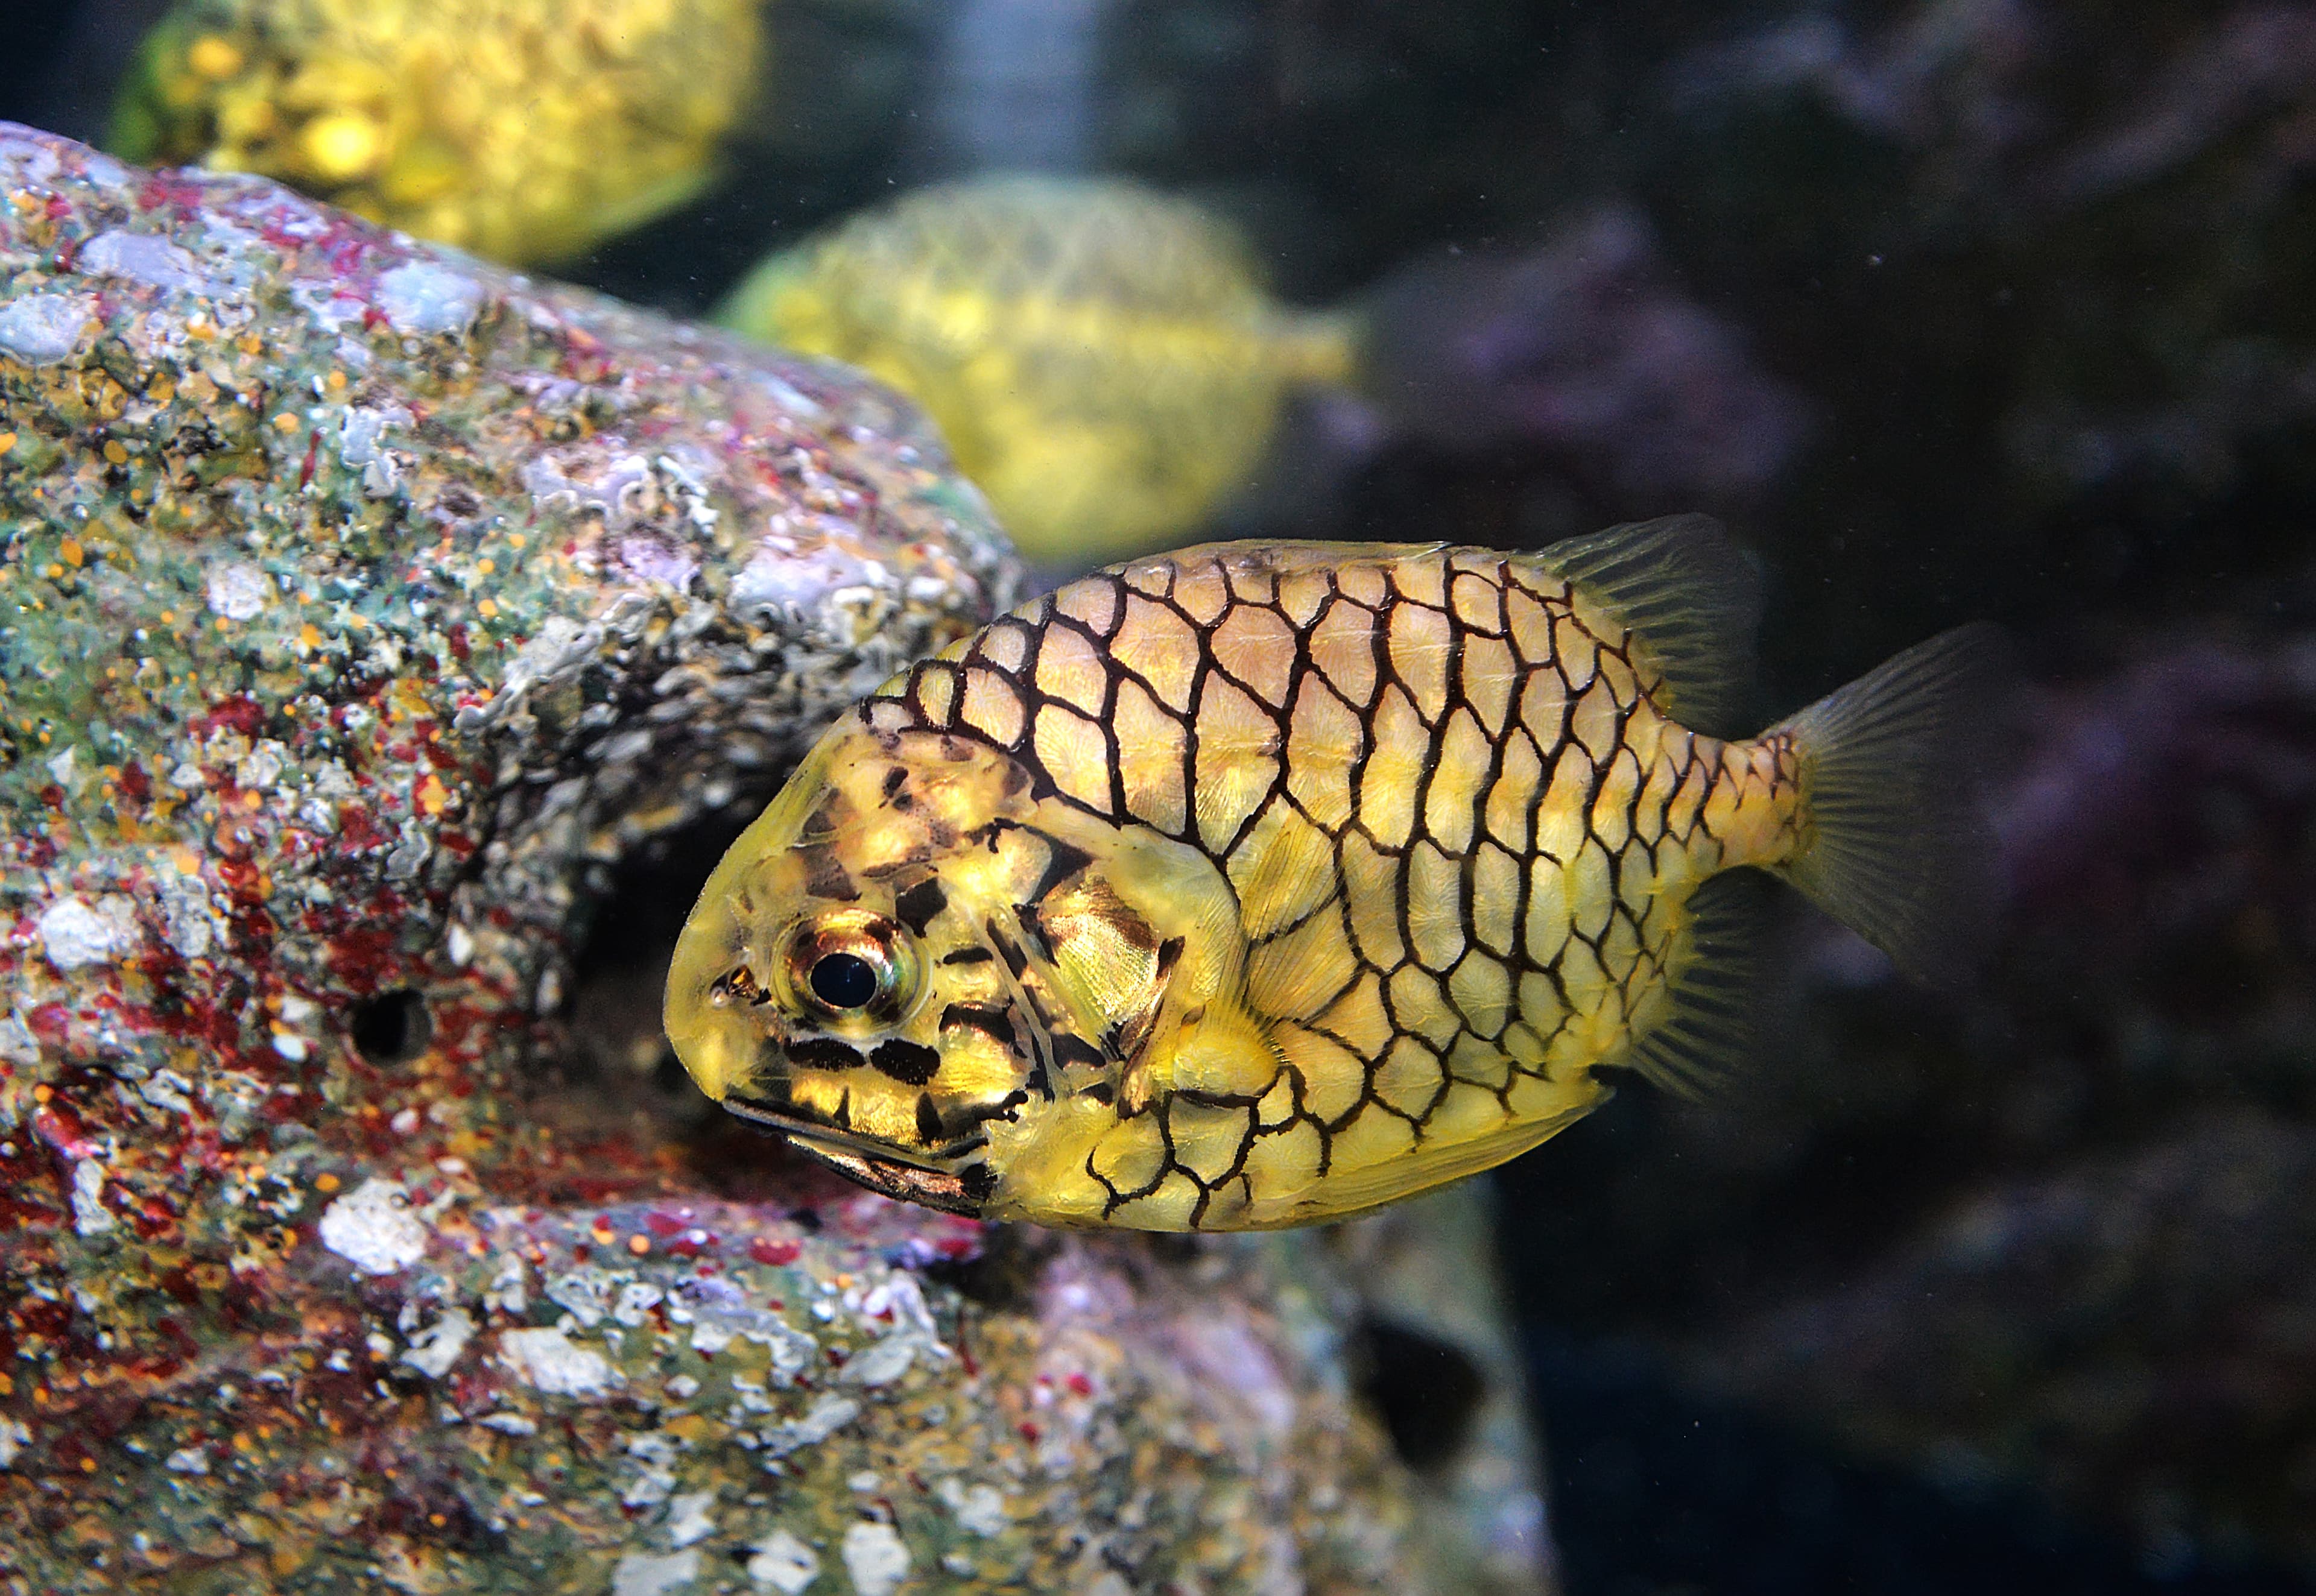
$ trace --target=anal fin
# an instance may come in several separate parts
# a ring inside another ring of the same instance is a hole
[[[1668,973],[1668,1010],[1635,1042],[1622,1064],[1673,1094],[1692,1098],[1710,1095],[1743,1061],[1753,1040],[1768,895],[1775,890],[1768,875],[1741,867],[1713,876],[1695,889],[1687,905],[1690,919],[1675,945]]]

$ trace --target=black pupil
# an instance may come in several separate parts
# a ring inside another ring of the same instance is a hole
[[[864,1006],[876,996],[878,983],[876,969],[868,960],[851,953],[833,953],[821,956],[811,967],[809,980],[813,993],[831,1008],[846,1009]]]

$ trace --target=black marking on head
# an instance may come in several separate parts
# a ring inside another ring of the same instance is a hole
[[[850,1092],[848,1087],[841,1095],[838,1104],[830,1117],[833,1124],[840,1128],[849,1130],[851,1126]]]
[[[1046,869],[1029,894],[1030,904],[1041,902],[1063,883],[1092,863],[1092,856],[1062,840],[1036,831],[1047,847],[1048,858]]]
[[[921,1093],[916,1105],[916,1128],[920,1139],[930,1146],[940,1142],[943,1135],[943,1125],[940,1114],[930,1093]]]
[[[787,1043],[784,1050],[791,1063],[806,1068],[834,1070],[860,1068],[868,1061],[856,1047],[833,1038],[806,1037]]]
[[[951,1116],[961,1129],[997,1119],[1018,1122],[1018,1109],[1029,1101],[1029,1092],[1017,1088],[998,1103],[969,1104],[954,1111]]]
[[[1005,963],[1011,976],[1018,980],[1023,975],[1027,968],[1028,961],[1021,949],[997,927],[995,920],[985,921],[985,933]]]
[[[1047,1102],[1054,1101],[1055,1095],[1046,1067],[1041,1061],[1033,1065],[1027,1078],[1027,1086]]]
[[[960,1173],[960,1183],[964,1194],[975,1204],[984,1204],[993,1193],[997,1183],[996,1177],[985,1163],[971,1165]]]
[[[940,1068],[940,1056],[936,1049],[896,1036],[878,1044],[870,1055],[870,1060],[879,1071],[906,1085],[922,1086],[932,1079]]]
[[[943,956],[940,961],[943,966],[973,964],[986,962],[994,956],[986,949],[977,946],[968,946],[958,949]]]
[[[1178,936],[1167,939],[1161,943],[1157,950],[1155,979],[1161,984],[1167,980],[1184,950],[1185,939]]]
[[[884,798],[889,802],[896,796],[906,784],[908,773],[904,767],[895,766],[888,770],[883,783],[882,790]]]
[[[895,915],[918,935],[923,935],[931,921],[942,911],[947,903],[946,894],[937,879],[928,878],[901,893],[895,900]]]
[[[1056,1062],[1064,1067],[1082,1067],[1099,1069],[1104,1068],[1107,1061],[1102,1052],[1074,1033],[1065,1030],[1057,1030],[1052,1033],[1052,1051]]]
[[[1009,1013],[1002,1008],[952,1002],[943,1012],[939,1024],[943,1031],[957,1027],[978,1030],[1011,1051],[1019,1050],[1019,1039]]]
[[[1108,1080],[1100,1080],[1082,1088],[1079,1094],[1106,1106],[1113,1101],[1114,1092]]]
[[[833,851],[815,849],[811,853],[806,889],[815,896],[837,901],[857,901],[859,895],[857,885],[838,862]]]

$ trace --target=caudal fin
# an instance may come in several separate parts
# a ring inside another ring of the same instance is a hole
[[[1799,754],[1805,846],[1777,871],[1834,918],[1889,954],[1905,973],[1935,985],[1949,985],[1969,972],[1992,916],[1991,849],[1977,802],[1986,749],[2000,716],[2006,652],[1999,629],[1982,623],[1950,631],[1908,650],[1770,729],[1793,734]]]

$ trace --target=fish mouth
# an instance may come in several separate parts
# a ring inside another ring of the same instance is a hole
[[[813,1160],[882,1195],[971,1218],[981,1218],[992,1184],[984,1165],[975,1164],[962,1170],[945,1168],[928,1159],[913,1158],[889,1147],[758,1098],[731,1093],[721,1104],[735,1116],[783,1139],[788,1145]],[[975,1137],[967,1145],[975,1148],[986,1144]]]

